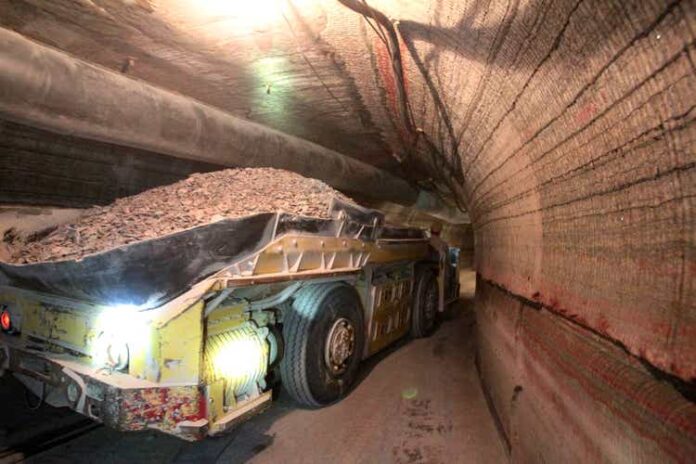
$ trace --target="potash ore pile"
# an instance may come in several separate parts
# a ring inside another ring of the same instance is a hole
[[[76,259],[131,243],[155,238],[229,218],[235,218],[265,212],[281,211],[295,215],[328,218],[331,199],[335,196],[347,202],[351,200],[322,182],[284,170],[269,168],[251,168],[247,169],[230,169],[195,175],[174,184],[149,190],[137,195],[120,199],[108,206],[88,209],[75,223],[63,225],[24,237],[19,236],[10,229],[2,239],[10,254],[9,263],[22,264]]]

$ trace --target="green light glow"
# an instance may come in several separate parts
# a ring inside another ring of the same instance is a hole
[[[288,73],[287,68],[287,57],[271,56],[258,59],[253,65],[253,71],[258,80],[257,93],[258,98],[257,103],[258,107],[253,113],[263,113],[263,119],[265,123],[274,123],[276,127],[282,127],[286,120],[290,94],[290,86],[288,81],[285,77]]]

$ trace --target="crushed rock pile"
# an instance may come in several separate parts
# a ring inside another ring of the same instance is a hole
[[[270,168],[226,169],[225,170],[193,175],[177,183],[149,190],[133,196],[119,199],[109,206],[90,208],[72,224],[64,224],[23,238],[10,229],[4,234],[3,241],[9,252],[8,263],[19,264],[75,259],[135,242],[159,237],[228,218],[235,218],[265,212],[281,211],[295,215],[328,218],[331,199],[335,196],[346,201],[350,199],[322,182],[288,171]]]

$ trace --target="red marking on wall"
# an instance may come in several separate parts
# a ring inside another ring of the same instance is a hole
[[[645,359],[655,366],[688,381],[696,380],[696,358],[683,356],[674,351],[666,351],[662,342],[670,331],[670,323],[673,311],[666,313],[644,313],[630,320],[631,332],[627,331],[625,327],[615,327],[610,324],[603,325],[598,319],[601,314],[625,315],[635,308],[618,307],[617,302],[596,296],[581,295],[549,280],[542,280],[537,283],[539,298],[533,298],[531,290],[528,292],[529,283],[524,276],[509,272],[501,272],[500,268],[491,269],[483,262],[478,272],[485,278],[495,282],[514,293],[538,301],[553,311],[577,322],[609,338],[619,341],[632,353]],[[683,323],[678,329],[678,340],[684,343],[689,340],[688,334],[696,332],[696,327],[688,327]]]
[[[606,317],[605,316],[600,314],[597,319],[597,328],[600,332],[605,333],[608,331],[609,327],[609,323]]]
[[[654,442],[667,454],[679,461],[684,461],[679,441],[670,434],[663,434],[658,428],[651,426],[646,417],[652,417],[655,423],[668,424],[683,432],[687,436],[696,436],[696,422],[694,422],[694,409],[682,410],[680,414],[675,414],[674,403],[669,388],[662,391],[645,389],[644,380],[638,366],[633,367],[639,378],[627,371],[623,363],[619,363],[610,356],[600,352],[591,344],[579,343],[579,336],[575,335],[559,326],[551,325],[550,321],[534,317],[534,325],[527,321],[528,328],[525,332],[525,349],[529,358],[534,357],[538,365],[546,364],[549,372],[557,369],[570,379],[574,379],[585,394],[627,423],[637,434]],[[548,389],[540,380],[545,377],[538,375],[526,375],[527,380],[544,391],[550,401],[555,403],[557,390]],[[579,431],[575,423],[580,422],[575,416],[577,411],[571,414],[561,407],[563,403],[558,405],[558,412],[563,411],[568,424],[575,432]],[[572,383],[564,381],[562,393],[566,398],[576,396]],[[590,436],[586,441],[590,446],[594,442]],[[623,397],[624,401],[617,401],[617,397]],[[632,404],[630,408],[621,405]]]
[[[591,120],[598,110],[596,106],[593,102],[589,102],[580,107],[575,119],[577,124],[584,124]]]
[[[375,38],[373,44],[376,53],[377,65],[379,76],[386,92],[387,102],[389,109],[394,115],[398,114],[397,107],[397,103],[396,84],[393,69],[391,63],[390,54],[385,45],[379,38]]]
[[[532,384],[538,391],[541,400],[553,406],[549,410],[556,412],[565,426],[569,428],[571,433],[575,438],[574,449],[580,448],[579,443],[583,444],[583,455],[587,462],[601,462],[602,453],[596,444],[580,425],[577,414],[583,414],[585,411],[569,410],[569,405],[577,405],[577,401],[568,401],[568,396],[572,396],[572,392],[562,391],[542,380],[546,377],[539,372],[539,368],[547,367],[540,363],[538,353],[544,350],[535,339],[531,337],[525,341],[525,349],[530,353],[534,353],[534,356],[524,356],[523,370],[527,384]],[[530,391],[527,387],[528,395]]]
[[[597,112],[597,106],[592,102],[588,102],[580,107],[575,117],[575,123],[579,125],[583,125],[590,121],[594,117]],[[527,126],[522,130],[520,132],[521,141],[526,143],[533,138],[539,129],[532,126]]]
[[[397,91],[397,82],[390,54],[385,44],[377,37],[373,40],[373,45],[375,52],[379,78],[383,85],[386,93],[387,105],[390,111],[397,121],[397,129],[401,137],[406,140],[410,140],[414,137],[404,126],[400,116],[399,102]],[[407,78],[406,80],[407,72],[406,61],[402,58],[407,55],[408,51],[403,43],[399,42],[400,53],[401,51],[404,88],[405,95],[409,95],[409,86]]]
[[[532,127],[528,126],[526,126],[520,133],[520,141],[524,143],[526,143],[533,138],[536,132],[536,129]]]

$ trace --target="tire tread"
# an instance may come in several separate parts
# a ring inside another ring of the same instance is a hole
[[[285,388],[292,397],[302,405],[316,408],[323,405],[315,400],[310,390],[306,369],[305,360],[310,327],[321,307],[320,302],[325,298],[327,294],[339,287],[346,286],[342,283],[332,283],[334,284],[313,285],[300,289],[297,294],[291,307],[285,316],[284,325],[284,333],[286,346],[285,359],[280,364],[281,377]]]
[[[422,267],[417,270],[416,279],[416,287],[414,291],[414,296],[412,306],[412,313],[411,336],[415,338],[423,338],[430,335],[432,328],[430,329],[423,327],[423,319],[424,315],[422,309],[429,285],[433,285],[432,280],[437,278],[433,270],[429,267]],[[437,285],[436,279],[434,284]]]

